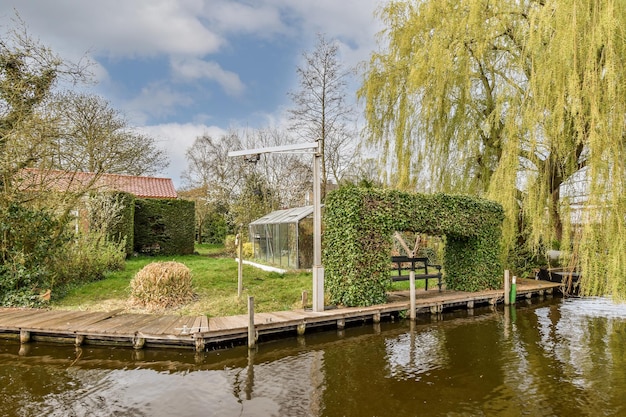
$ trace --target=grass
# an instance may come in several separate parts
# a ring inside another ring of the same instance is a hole
[[[255,296],[255,312],[283,311],[301,308],[302,291],[309,292],[309,307],[312,296],[312,277],[310,272],[289,272],[284,274],[269,272],[247,265],[243,265],[243,292],[241,297],[237,297],[237,286],[238,266],[234,259],[226,256],[222,245],[204,245],[196,245],[197,254],[182,256],[144,256],[132,257],[126,261],[124,270],[108,273],[103,280],[87,283],[53,293],[51,308],[61,309],[103,311],[122,309],[131,312],[147,312],[147,310],[134,307],[128,303],[130,292],[130,282],[137,272],[151,262],[164,261],[179,261],[191,269],[194,290],[196,294],[195,300],[167,313],[173,314],[190,315],[205,315],[212,317],[234,315],[247,313],[247,296]],[[408,281],[392,283],[391,290],[409,290]],[[416,288],[424,288],[424,280],[416,280]],[[436,280],[430,280],[429,287],[436,288]]]
[[[68,289],[51,302],[52,308],[63,309],[105,311],[120,308],[129,311],[143,311],[129,306],[128,301],[130,293],[129,284],[134,275],[148,263],[160,261],[176,261],[184,264],[191,269],[196,296],[194,301],[168,313],[191,315],[223,316],[247,313],[247,296],[255,296],[255,311],[260,312],[280,311],[301,308],[302,291],[308,291],[311,295],[312,279],[311,274],[304,272],[290,272],[283,274],[264,271],[248,265],[243,265],[243,297],[237,297],[237,286],[238,266],[234,259],[224,256],[224,247],[217,245],[199,245],[195,248],[198,254],[182,256],[140,256],[127,259],[124,270],[108,273],[103,280],[88,283]]]

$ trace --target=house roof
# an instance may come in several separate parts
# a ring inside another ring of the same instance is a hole
[[[313,214],[314,206],[306,206],[289,209],[281,210],[272,212],[250,223],[250,225],[280,224],[289,223],[297,223],[304,218],[312,214]]]
[[[176,199],[178,195],[170,178],[162,178],[142,176],[136,176],[113,174],[97,174],[89,172],[70,172],[54,170],[44,171],[33,169],[26,169],[25,183],[40,184],[36,187],[51,189],[57,191],[78,191],[85,188],[107,191],[117,191],[126,192],[141,198],[169,198]]]

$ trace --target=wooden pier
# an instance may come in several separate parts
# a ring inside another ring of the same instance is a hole
[[[0,338],[18,339],[23,343],[34,341],[45,341],[67,343],[78,345],[91,344],[132,347],[139,349],[146,347],[173,347],[192,348],[200,352],[211,346],[245,343],[248,337],[250,319],[248,315],[221,317],[133,314],[120,311],[100,312],[5,308],[0,310]],[[253,331],[256,336],[278,333],[289,335],[304,334],[306,330],[315,327],[342,328],[350,321],[364,321],[379,322],[385,317],[406,313],[410,308],[409,291],[390,292],[388,303],[366,307],[333,308],[320,312],[297,310],[255,314]],[[504,292],[500,290],[476,292],[441,291],[435,290],[416,291],[416,309],[418,313],[438,314],[449,308],[472,308],[483,304],[495,305],[504,301]],[[550,293],[562,284],[528,279],[519,279],[517,285],[517,298],[525,298]]]

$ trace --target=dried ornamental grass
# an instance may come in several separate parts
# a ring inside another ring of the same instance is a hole
[[[131,296],[130,300],[132,304],[143,306],[150,309],[177,307],[193,299],[192,279],[191,272],[188,267],[178,262],[170,261],[168,262],[155,262],[147,265],[137,273],[130,283],[131,291]]]

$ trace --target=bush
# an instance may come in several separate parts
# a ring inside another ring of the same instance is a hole
[[[236,257],[237,255],[237,245],[236,247],[235,242],[236,238],[235,235],[227,235],[224,241],[224,249],[226,254],[230,257]]]
[[[227,235],[224,243],[225,249],[225,253],[230,257],[238,258],[238,248],[236,244],[236,235]],[[252,242],[244,242],[242,248],[242,254],[244,259],[251,259],[253,256],[253,246]]]
[[[46,210],[36,210],[16,203],[0,207],[0,306],[22,306],[35,307],[43,302],[38,294],[51,287],[53,274],[50,267],[51,259],[55,258],[59,250],[66,240],[66,235],[58,230],[63,230],[63,225],[54,214]]]
[[[192,279],[190,269],[183,264],[178,262],[171,261],[167,262],[155,262],[147,265],[137,273],[130,283],[131,291],[131,303],[137,305],[153,310],[173,307],[177,307],[193,299]]]
[[[53,263],[52,268],[55,279],[55,284],[64,284],[89,282],[102,279],[107,271],[124,270],[126,254],[126,243],[124,239],[118,242],[112,241],[102,232],[89,232],[80,234],[74,239],[67,243],[61,250],[57,258]]]

